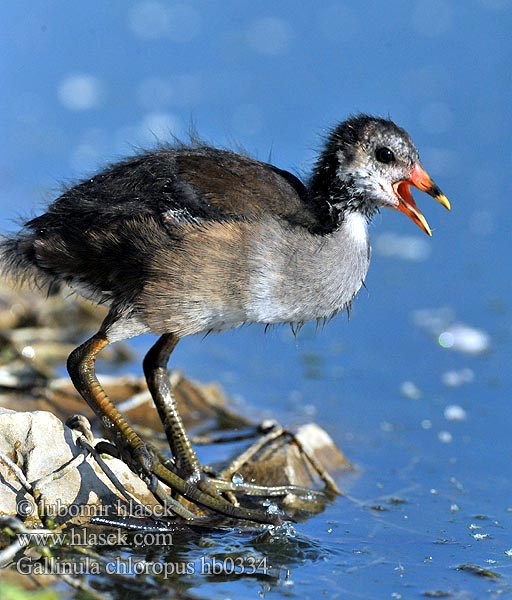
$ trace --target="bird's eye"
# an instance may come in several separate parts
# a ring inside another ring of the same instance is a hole
[[[395,161],[395,156],[392,150],[386,147],[380,147],[375,151],[375,156],[378,161],[382,163],[387,164]]]

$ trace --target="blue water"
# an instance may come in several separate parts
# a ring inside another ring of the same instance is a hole
[[[31,214],[58,191],[60,184],[91,173],[96,167],[173,133],[185,137],[192,123],[204,138],[222,146],[243,147],[257,157],[300,172],[308,170],[325,128],[357,110],[390,116],[412,134],[425,166],[453,203],[449,214],[426,196],[416,197],[435,234],[430,240],[402,214],[386,211],[371,225],[374,253],[366,288],[356,301],[350,320],[342,314],[320,331],[305,326],[296,340],[285,327],[264,334],[260,327],[248,327],[218,336],[182,341],[173,359],[190,377],[218,381],[253,416],[272,416],[287,424],[314,420],[324,426],[358,468],[357,474],[339,481],[347,493],[320,515],[295,527],[300,543],[291,536],[271,558],[280,575],[264,581],[249,577],[217,579],[196,576],[186,586],[201,597],[411,598],[440,589],[456,598],[512,597],[512,505],[510,464],[511,316],[510,218],[512,6],[511,0],[431,0],[345,3],[205,2],[25,2],[1,5],[0,184],[1,226],[11,230],[17,214]],[[467,562],[499,573],[496,581],[455,569]],[[141,356],[151,340],[135,340],[134,347]],[[221,553],[226,542],[219,539],[213,549]],[[191,547],[190,556],[197,558],[202,550]]]

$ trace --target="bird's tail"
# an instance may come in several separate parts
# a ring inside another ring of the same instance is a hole
[[[55,281],[55,277],[39,265],[36,256],[35,245],[37,233],[28,229],[23,229],[15,234],[0,237],[0,272],[3,278],[18,286],[26,284],[41,289],[50,289]]]

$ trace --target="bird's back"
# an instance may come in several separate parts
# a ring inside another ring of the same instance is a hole
[[[290,173],[242,155],[205,146],[181,146],[144,153],[115,164],[94,176],[68,189],[49,206],[46,213],[29,221],[15,237],[2,240],[1,247],[3,268],[19,279],[32,279],[42,286],[58,282],[68,282],[78,293],[97,301],[109,302],[119,296],[127,297],[143,286],[148,260],[151,255],[177,248],[188,231],[215,222],[255,221],[265,216],[285,221],[292,227],[304,227],[312,231],[318,229],[320,220],[308,199],[306,189],[300,180]]]

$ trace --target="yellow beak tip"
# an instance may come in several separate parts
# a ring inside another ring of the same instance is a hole
[[[451,205],[448,199],[444,194],[441,194],[437,196],[434,198],[448,210],[450,211],[451,209]]]

